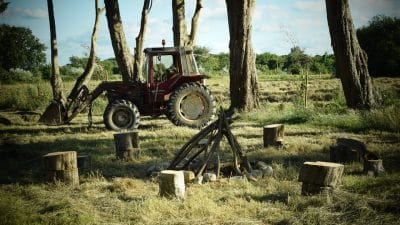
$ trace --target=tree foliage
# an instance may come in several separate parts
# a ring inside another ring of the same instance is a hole
[[[372,18],[368,25],[358,29],[357,34],[361,47],[364,49],[368,56],[368,65],[371,75],[376,76],[398,76],[400,69],[400,18],[382,16],[376,16]]]
[[[12,26],[2,24],[0,27],[0,67],[8,70],[12,68],[20,68],[26,70],[32,71],[37,68],[41,65],[45,63],[46,59],[45,52],[46,48],[44,44],[40,42],[38,38],[34,36],[29,28]]]

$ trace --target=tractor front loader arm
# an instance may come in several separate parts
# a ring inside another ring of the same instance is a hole
[[[109,84],[106,82],[101,82],[103,83],[99,84],[90,94],[88,89],[85,85],[80,89],[79,94],[74,98],[76,99],[70,99],[69,101],[71,102],[70,107],[71,110],[67,110],[71,112],[69,113],[68,113],[66,122],[64,123],[68,123],[73,119],[88,106],[92,104],[93,101],[105,91],[106,91]]]

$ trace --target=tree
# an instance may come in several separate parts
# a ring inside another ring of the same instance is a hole
[[[352,20],[349,7],[348,0],[340,0],[336,1],[326,0],[327,17],[331,39],[331,42],[336,60],[336,71],[341,80],[346,100],[346,103],[348,107],[356,109],[369,109],[375,105],[373,90],[373,84],[368,72],[367,55],[361,48],[358,42],[354,26]]]
[[[135,77],[133,67],[133,62],[131,54],[127,44],[124,32],[121,18],[119,8],[118,0],[104,0],[106,11],[106,16],[112,44],[115,56],[122,78],[123,82],[128,82],[132,80],[136,80],[139,78]]]
[[[364,49],[368,56],[368,67],[372,76],[398,76],[400,69],[400,18],[393,18],[385,16],[376,16],[371,19],[368,25],[357,30],[357,36],[361,47]]]
[[[53,100],[41,116],[39,122],[51,125],[56,125],[61,124],[65,121],[67,116],[66,107],[66,102],[63,91],[63,83],[62,79],[60,75],[60,71],[58,61],[58,53],[56,33],[56,27],[55,23],[53,1],[51,0],[47,0],[48,10],[50,29],[51,53],[51,76],[50,80],[53,93]]]
[[[291,49],[289,55],[288,55],[284,64],[284,69],[292,74],[301,74],[308,66],[309,60],[310,62],[310,57],[304,53],[304,50],[297,46],[296,46],[292,48]]]
[[[5,2],[4,0],[0,0],[0,14],[1,14],[7,9],[9,2]]]
[[[86,66],[84,71],[78,78],[68,97],[68,101],[65,100],[63,94],[62,80],[60,74],[58,63],[56,32],[52,0],[48,0],[49,18],[50,24],[51,42],[52,68],[51,85],[53,89],[53,96],[54,100],[46,109],[39,120],[41,122],[48,124],[54,124],[56,125],[64,123],[68,121],[68,112],[69,108],[80,92],[81,88],[87,85],[90,80],[95,68],[96,62],[96,45],[97,33],[100,20],[99,20],[101,13],[105,10],[98,7],[98,0],[95,1],[96,16],[91,41],[91,47],[89,57],[87,60]],[[82,64],[82,60],[77,57],[70,57],[71,63]]]
[[[34,36],[29,28],[11,26],[3,24],[0,27],[0,67],[8,70],[12,68],[19,68],[32,71],[37,69],[46,62],[46,58],[45,52],[46,48],[45,45],[39,41],[39,39]]]
[[[64,108],[65,108],[65,98],[63,92],[63,83],[60,75],[58,59],[58,49],[57,44],[56,29],[54,13],[53,1],[51,0],[47,0],[50,29],[51,51],[51,59],[52,69],[51,84],[53,91],[53,99],[57,102]]]
[[[134,73],[138,79],[142,77],[142,65],[144,56],[143,52],[143,48],[144,36],[146,32],[147,28],[147,23],[148,15],[151,9],[152,1],[153,0],[144,0],[143,8],[142,10],[141,23],[140,30],[138,35],[136,38],[136,43],[134,59]]]
[[[249,111],[258,106],[259,100],[257,78],[255,60],[255,55],[252,48],[251,39],[251,22],[255,4],[255,0],[244,0],[240,1],[234,0],[226,0],[230,38],[229,44],[230,54],[230,90],[231,108],[237,109],[241,111]]]
[[[195,43],[195,39],[197,31],[199,15],[200,15],[200,11],[202,7],[202,0],[196,0],[196,6],[193,17],[192,17],[190,34],[187,33],[187,28],[185,18],[185,0],[172,0],[172,6],[173,24],[174,42],[174,46],[188,46],[193,47]]]
[[[104,10],[104,8],[99,8],[98,4],[98,0],[95,0],[95,21],[91,38],[91,44],[89,56],[84,72],[77,79],[73,88],[70,93],[68,97],[68,101],[70,102],[74,100],[78,95],[80,91],[80,90],[83,86],[87,86],[92,76],[95,69],[96,61],[96,50],[97,44],[96,39],[97,41],[97,35],[100,21],[100,17]]]

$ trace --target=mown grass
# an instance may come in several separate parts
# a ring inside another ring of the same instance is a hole
[[[187,186],[187,200],[172,200],[158,197],[158,181],[147,177],[146,170],[151,165],[171,160],[175,152],[199,130],[174,126],[164,117],[154,118],[142,117],[143,125],[139,128],[142,153],[141,158],[128,162],[115,161],[113,132],[105,130],[102,120],[102,102],[94,113],[94,126],[87,130],[87,118],[84,113],[67,125],[54,127],[35,124],[38,114],[1,110],[0,115],[13,121],[11,126],[0,125],[0,224],[281,224],[397,224],[400,211],[400,145],[398,96],[392,94],[392,99],[377,109],[370,112],[347,110],[344,106],[337,80],[316,80],[310,83],[310,96],[319,96],[324,89],[331,97],[322,101],[323,97],[315,97],[305,109],[297,98],[280,102],[272,102],[264,99],[261,107],[253,112],[243,114],[232,124],[232,130],[250,160],[263,160],[273,167],[275,176],[248,182],[222,179],[214,183]],[[357,139],[367,144],[369,150],[383,158],[386,175],[381,177],[368,177],[362,174],[362,165],[358,163],[346,164],[341,188],[329,197],[323,195],[305,196],[300,195],[301,184],[298,180],[299,169],[304,161],[329,160],[329,147],[342,137]],[[42,182],[41,156],[49,152],[71,150],[92,156],[91,168],[80,172],[80,186],[72,187],[60,183],[48,184]],[[285,123],[285,144],[284,148],[262,147],[262,127],[271,123]],[[297,96],[298,83],[290,81],[269,81],[260,83],[264,95],[276,95],[277,100],[286,93],[291,92],[290,96]],[[209,85],[219,100],[219,105],[226,106],[227,79],[208,80]],[[397,94],[399,89],[395,80],[384,80],[380,83]],[[227,159],[230,151],[228,144],[224,140],[221,150]]]

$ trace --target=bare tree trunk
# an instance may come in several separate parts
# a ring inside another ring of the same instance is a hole
[[[123,82],[128,82],[132,80],[138,80],[134,73],[133,68],[133,63],[132,56],[128,47],[123,29],[122,21],[119,10],[118,0],[104,0],[106,10],[106,14],[110,35],[115,56],[122,78]]]
[[[336,72],[341,80],[346,100],[347,106],[356,109],[369,109],[375,105],[373,91],[373,86],[371,78],[369,75],[367,63],[367,55],[361,48],[358,42],[349,7],[348,0],[338,0],[336,1],[326,0],[326,4],[327,16],[332,45],[336,60]]]
[[[141,23],[140,30],[138,35],[136,38],[136,45],[134,59],[134,73],[137,77],[139,80],[142,76],[142,65],[144,56],[143,52],[143,48],[144,36],[146,32],[147,28],[147,23],[148,15],[150,11],[151,7],[151,1],[153,0],[144,0],[143,8],[142,10]]]
[[[185,18],[185,0],[172,0],[173,25],[174,41],[174,46],[188,46],[193,47],[195,43],[195,38],[197,33],[199,14],[200,16],[200,11],[202,7],[202,0],[196,0],[196,6],[194,14],[192,18],[191,25],[191,30],[189,35],[187,32],[187,28]]]
[[[51,43],[51,52],[52,74],[50,82],[52,87],[53,95],[53,101],[49,104],[44,112],[39,119],[38,123],[43,123],[49,125],[56,125],[63,124],[66,120],[67,116],[66,107],[66,103],[65,98],[63,92],[63,84],[59,69],[58,58],[58,54],[56,32],[56,27],[55,23],[53,1],[51,0],[47,0],[50,29]]]
[[[226,0],[228,18],[230,37],[229,47],[230,49],[230,91],[231,107],[243,111],[249,111],[258,106],[259,100],[255,58],[251,42],[251,28],[252,15],[254,10],[255,0],[245,0],[241,1],[233,0]]]
[[[99,27],[100,21],[100,17],[103,12],[106,8],[99,8],[98,5],[98,0],[96,0],[95,3],[95,21],[91,38],[91,45],[89,57],[84,71],[81,76],[78,77],[73,88],[70,93],[68,97],[68,101],[73,101],[77,96],[79,94],[79,90],[84,86],[87,86],[93,74],[95,68],[96,62],[97,35]]]
[[[60,75],[58,59],[58,50],[57,46],[56,29],[54,13],[53,1],[51,0],[47,0],[48,6],[49,21],[50,25],[51,47],[51,57],[52,69],[51,84],[53,91],[53,96],[54,100],[55,100],[64,106],[65,102],[65,99],[63,93],[63,84],[62,79]]]

